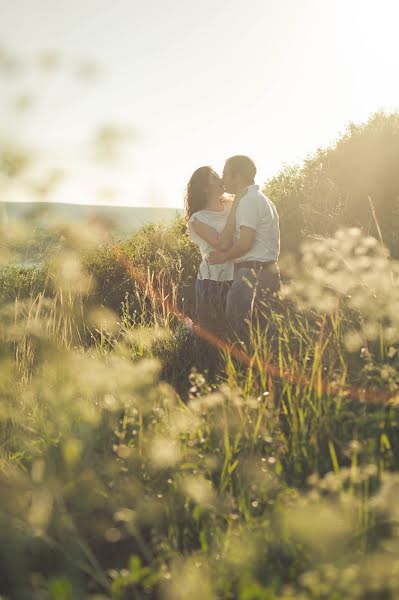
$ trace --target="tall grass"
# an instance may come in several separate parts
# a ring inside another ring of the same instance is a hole
[[[249,354],[237,343],[216,349],[187,327],[181,293],[185,286],[183,262],[176,280],[170,278],[167,264],[162,272],[128,258],[123,275],[132,284],[118,309],[95,303],[96,285],[86,252],[96,252],[97,244],[85,249],[83,261],[78,238],[50,269],[45,291],[1,305],[0,352],[0,486],[0,590],[6,599],[142,598],[321,599],[397,598],[399,582],[397,519],[398,459],[397,360],[396,265],[379,245],[352,231],[308,246],[283,297],[273,304],[266,328],[251,325]]]

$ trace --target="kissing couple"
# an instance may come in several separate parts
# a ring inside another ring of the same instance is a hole
[[[238,155],[228,159],[225,164],[222,178],[209,166],[200,167],[192,175],[187,186],[185,201],[185,208],[191,239],[199,248],[202,260],[198,271],[196,283],[196,325],[218,336],[226,337],[227,331],[233,332],[243,340],[247,339],[249,323],[256,321],[265,329],[271,313],[267,309],[269,300],[280,290],[280,276],[277,264],[280,248],[279,218],[276,208],[271,200],[263,194],[255,183],[256,166],[248,156]]]

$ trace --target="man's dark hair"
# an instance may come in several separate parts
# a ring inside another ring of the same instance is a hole
[[[247,156],[243,155],[236,155],[227,159],[226,164],[228,164],[233,174],[238,174],[249,183],[253,182],[255,178],[257,170],[255,165],[253,161]]]

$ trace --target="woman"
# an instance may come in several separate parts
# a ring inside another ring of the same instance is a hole
[[[222,264],[209,264],[207,258],[210,252],[215,249],[226,249],[231,245],[235,226],[235,216],[236,204],[226,200],[222,181],[215,171],[209,166],[204,166],[195,171],[189,181],[186,192],[185,203],[186,216],[192,241],[198,245],[202,259],[197,275],[196,286],[196,316],[198,325],[213,333],[224,334],[224,313],[227,292],[234,277],[234,265],[233,260]]]

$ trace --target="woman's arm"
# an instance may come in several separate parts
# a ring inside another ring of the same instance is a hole
[[[240,197],[237,197],[233,202],[224,228],[220,234],[215,229],[199,220],[194,217],[192,224],[193,229],[196,234],[207,242],[216,249],[221,250],[227,250],[232,246],[236,224],[236,211],[239,203]]]
[[[200,237],[210,244],[213,248],[219,248],[220,239],[220,235],[215,229],[199,220],[194,217],[192,223],[192,227],[195,233]]]

